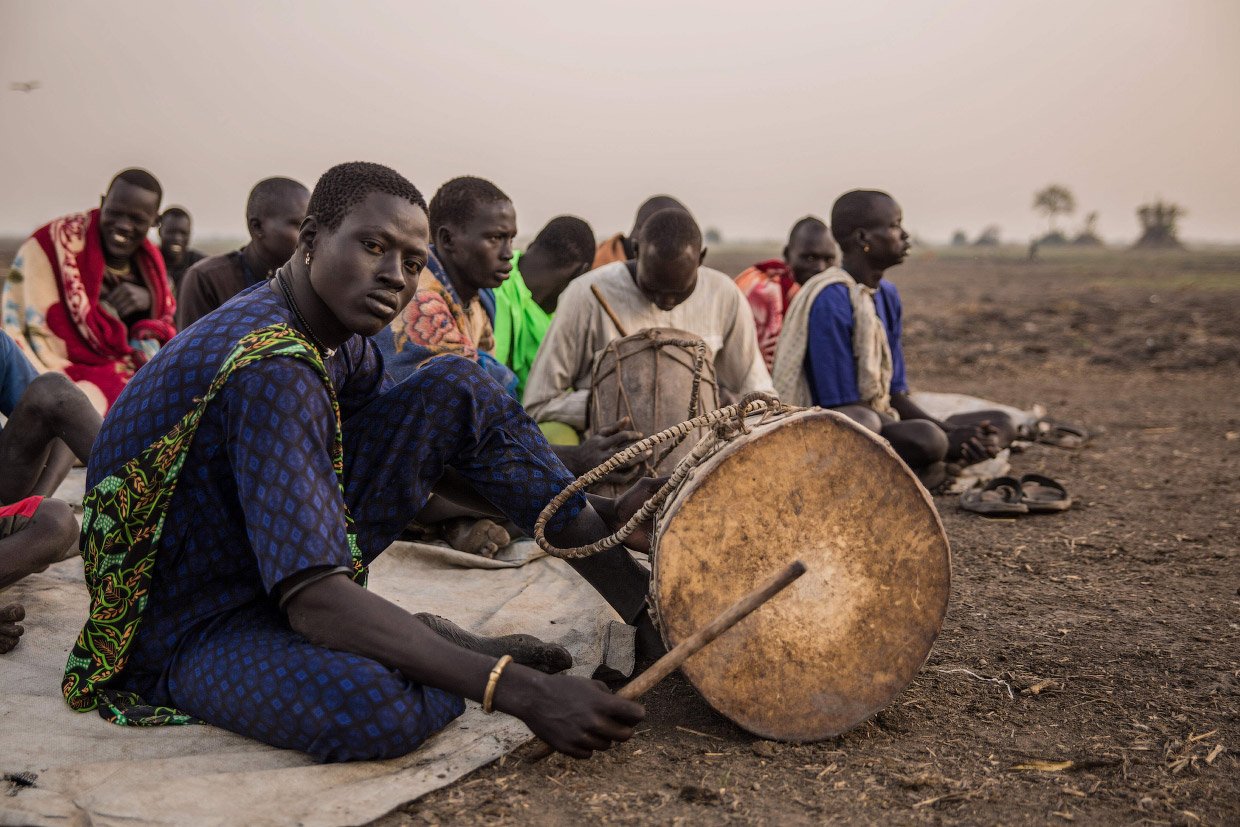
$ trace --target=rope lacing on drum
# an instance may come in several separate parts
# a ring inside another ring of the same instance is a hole
[[[656,349],[661,350],[666,347],[678,347],[694,352],[691,392],[687,415],[691,419],[700,415],[700,388],[707,352],[706,342],[702,338],[692,337],[659,338],[658,329],[649,329],[642,332],[642,336],[650,340]],[[643,465],[645,476],[654,477],[662,464],[681,444],[690,431],[684,431],[657,456],[645,461]],[[630,423],[635,423],[636,419],[623,374],[623,360],[617,350],[615,369],[620,399]],[[659,396],[655,394],[653,420],[659,422]],[[655,365],[654,387],[659,387],[660,381],[659,373],[660,363],[656,358]]]
[[[694,338],[692,339],[667,339],[657,342],[659,346],[676,346],[695,349],[690,400],[688,407],[687,418],[692,419],[700,415],[700,386],[706,358],[707,346],[703,339]],[[655,471],[682,443],[690,431],[686,430],[674,439],[663,451],[660,455],[647,463],[647,474],[655,477]],[[659,420],[656,406],[655,421]],[[656,374],[656,388],[658,385],[658,379]],[[656,394],[655,402],[657,406],[658,398]],[[656,371],[659,366],[656,361]]]
[[[650,520],[702,460],[714,452],[721,443],[749,432],[748,416],[761,413],[759,425],[773,418],[806,409],[783,404],[773,395],[759,392],[748,394],[738,403],[690,419],[637,442],[614,455],[610,459],[575,480],[553,498],[541,512],[535,524],[535,540],[548,554],[565,559],[575,559],[589,556],[621,544],[642,524]],[[680,440],[697,428],[710,428],[714,435],[700,441],[693,451],[681,460],[666,483],[616,532],[587,546],[565,549],[556,548],[545,537],[546,524],[568,500],[595,483],[607,474],[657,445],[674,439]]]

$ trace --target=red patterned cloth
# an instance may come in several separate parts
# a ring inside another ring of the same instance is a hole
[[[386,329],[373,338],[383,355],[387,369],[398,382],[429,359],[444,355],[457,355],[478,363],[503,387],[515,396],[518,380],[514,372],[494,357],[495,343],[492,323],[478,296],[463,305],[432,245],[427,267],[422,274],[414,298]]]
[[[39,496],[31,496],[7,506],[0,506],[0,539],[10,536],[23,528],[34,515],[45,497]]]
[[[756,264],[738,276],[736,283],[748,300],[754,316],[760,350],[769,370],[772,366],[785,311],[800,287],[787,264],[780,260],[768,260]]]
[[[105,273],[104,253],[98,227],[99,209],[58,218],[36,231],[21,247],[4,288],[4,328],[41,372],[62,371],[85,389],[97,407],[108,408],[137,369],[144,365],[149,354],[176,334],[173,319],[175,306],[161,254],[149,240],[144,240],[135,257],[137,269],[152,298],[149,317],[128,326],[99,300]]]

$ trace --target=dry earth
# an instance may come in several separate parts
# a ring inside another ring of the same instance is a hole
[[[760,741],[716,714],[676,675],[646,697],[648,717],[633,741],[583,763],[558,756],[541,763],[498,761],[375,822],[382,827],[429,824],[762,824],[877,823],[904,824],[1224,824],[1240,822],[1240,492],[1236,471],[1240,445],[1240,252],[1138,254],[1125,251],[1050,251],[1031,264],[1017,251],[926,251],[891,273],[905,300],[906,353],[914,387],[975,394],[1024,406],[1041,401],[1062,418],[1107,428],[1094,445],[1078,453],[1037,446],[1013,459],[1016,473],[1043,472],[1065,482],[1078,504],[1069,513],[1001,522],[960,512],[952,498],[936,499],[954,549],[954,581],[949,615],[929,661],[905,693],[875,718],[842,737],[815,744],[789,745]],[[732,274],[776,250],[756,247],[713,254],[710,263]],[[16,245],[0,244],[6,262]]]
[[[1240,552],[1238,548],[1240,425],[1240,255],[1227,252],[1153,255],[1114,251],[1052,251],[1031,264],[1014,251],[965,253],[924,252],[890,274],[903,293],[910,378],[918,388],[971,393],[1022,405],[1043,402],[1062,418],[1107,428],[1092,446],[1078,453],[1037,446],[1013,459],[1016,473],[1042,472],[1064,481],[1078,503],[1069,513],[1002,521],[960,512],[952,498],[936,499],[955,552],[951,606],[941,636],[922,672],[890,707],[843,737],[816,744],[788,745],[760,741],[713,712],[678,675],[647,696],[648,717],[633,741],[583,763],[558,756],[536,765],[506,758],[387,816],[377,825],[462,824],[760,824],[859,823],[924,824],[1233,824],[1240,820]],[[715,265],[733,274],[765,251],[713,258]]]

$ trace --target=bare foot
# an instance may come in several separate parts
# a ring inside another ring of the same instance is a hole
[[[11,651],[17,646],[24,629],[20,624],[25,618],[24,606],[18,604],[0,607],[0,654],[5,654]]]
[[[557,644],[544,642],[533,636],[525,634],[515,634],[496,637],[484,637],[468,631],[442,617],[427,613],[421,613],[414,615],[443,638],[465,649],[498,658],[506,654],[512,656],[515,662],[549,674],[559,672],[571,667],[573,663],[571,653]]]
[[[948,492],[961,470],[961,466],[955,463],[937,462],[914,471],[922,485],[933,495],[940,495]]]
[[[984,461],[997,455],[1000,449],[997,429],[988,422],[988,420],[974,425],[963,426],[948,433],[949,447],[946,459],[950,462],[956,462],[964,466]]]
[[[452,548],[471,554],[478,554],[491,559],[499,550],[511,542],[511,537],[506,530],[490,519],[462,517],[446,521],[441,526],[442,536]]]

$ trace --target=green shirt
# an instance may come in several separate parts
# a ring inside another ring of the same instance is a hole
[[[519,271],[520,251],[514,251],[511,273],[506,281],[494,291],[496,305],[494,332],[496,344],[494,357],[512,369],[519,379],[518,394],[523,394],[527,378],[537,352],[551,322],[553,316],[545,312],[534,300]]]

